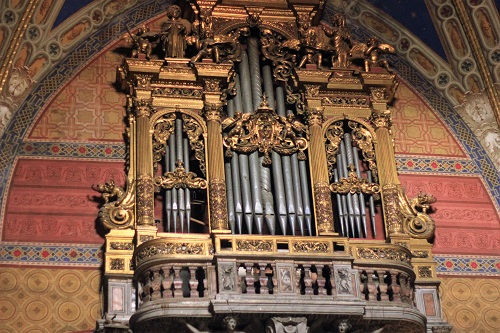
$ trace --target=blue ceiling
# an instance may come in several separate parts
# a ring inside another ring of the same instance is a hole
[[[404,26],[420,39],[445,60],[446,56],[440,40],[431,18],[424,0],[415,0],[411,1],[407,0],[365,0],[392,17]]]
[[[389,15],[398,21],[426,44],[445,60],[446,55],[430,16],[424,0],[365,0]],[[80,9],[91,3],[94,0],[66,0],[61,9],[57,18],[54,23],[54,28]],[[500,0],[494,0],[498,9],[500,6]]]

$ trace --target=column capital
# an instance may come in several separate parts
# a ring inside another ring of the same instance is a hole
[[[223,110],[223,105],[221,104],[209,103],[211,104],[206,104],[203,110],[202,109],[202,114],[208,122],[209,121],[213,121],[220,122]]]
[[[324,113],[324,108],[322,107],[315,107],[313,108],[307,108],[306,111],[306,116],[309,126],[317,125],[321,126],[325,120]]]

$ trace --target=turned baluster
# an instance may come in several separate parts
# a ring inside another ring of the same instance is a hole
[[[388,289],[388,285],[385,281],[385,271],[380,270],[378,271],[377,271],[379,282],[380,300],[383,301],[388,301],[389,299]]]
[[[373,278],[374,272],[374,270],[366,270],[367,278],[368,298],[369,301],[376,300],[377,300],[377,287]]]
[[[182,281],[180,277],[180,272],[182,267],[178,266],[173,266],[174,275],[173,276],[173,297],[176,298],[182,298]]]
[[[392,301],[397,302],[401,302],[401,293],[400,295],[401,289],[397,282],[397,276],[398,272],[396,271],[392,271],[390,272],[391,276],[391,283],[389,288],[390,288],[392,295]]]
[[[195,267],[189,267],[190,277],[189,281],[190,291],[190,297],[199,297],[198,283],[197,276],[197,268]]]

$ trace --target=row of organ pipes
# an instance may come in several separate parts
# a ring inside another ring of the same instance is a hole
[[[341,235],[346,237],[361,238],[368,238],[367,221],[369,218],[373,238],[376,238],[375,211],[375,204],[373,195],[368,195],[368,217],[366,212],[367,201],[364,193],[350,193],[344,194],[336,193],[334,194],[336,202]],[[354,169],[358,178],[362,178],[361,170],[362,166],[359,159],[358,147],[352,145],[351,133],[344,133],[343,138],[340,142],[339,152],[337,155],[337,163],[333,171],[333,180],[337,183],[340,179],[349,177],[350,168]],[[373,179],[371,169],[366,172],[368,183],[372,183]]]
[[[301,235],[313,235],[311,196],[308,181],[308,172],[306,162],[298,159],[297,153],[287,156],[282,156],[273,151],[271,155],[272,162],[269,167],[262,165],[262,158],[256,151],[250,154],[236,153],[225,164],[226,185],[228,204],[228,218],[230,227],[233,233],[263,234],[266,230],[269,234],[295,235],[298,229]],[[247,51],[242,51],[242,60],[238,66],[236,88],[237,92],[235,97],[228,101],[228,116],[232,118],[237,110],[243,113],[252,113],[260,106],[262,94],[266,95],[270,107],[280,116],[286,116],[285,99],[284,89],[280,86],[274,87],[270,65],[261,66],[257,38],[249,38]],[[287,113],[294,113],[290,109]]]
[[[296,235],[297,231],[302,236],[311,236],[315,234],[313,223],[311,195],[307,162],[298,158],[298,152],[288,156],[279,154],[273,151],[271,155],[272,162],[270,166],[264,166],[257,150],[250,154],[234,153],[232,157],[226,158],[225,167],[226,190],[228,206],[228,218],[229,226],[233,234],[269,234]],[[242,51],[241,62],[237,64],[236,87],[236,95],[227,103],[227,117],[235,117],[235,112],[252,113],[260,106],[262,94],[266,95],[270,107],[281,117],[294,112],[285,108],[285,92],[282,86],[273,84],[271,65],[261,65],[258,42],[257,38],[248,38],[247,50]],[[372,236],[376,238],[375,217],[375,204],[373,195],[366,195],[362,193],[348,194],[335,193],[332,198],[336,203],[336,216],[341,230],[336,230],[343,237],[364,238],[370,237],[367,231],[368,220],[371,225]],[[166,190],[164,202],[166,218],[165,229],[169,232],[191,232],[192,216],[191,208],[193,204],[189,188],[174,188]],[[165,153],[164,164],[165,172],[173,172],[179,160],[183,163],[185,171],[189,172],[191,150],[188,139],[183,132],[183,119],[176,117],[174,134],[169,137]],[[352,142],[351,133],[345,133],[338,149],[337,163],[333,171],[332,181],[337,182],[342,178],[349,178],[349,168],[354,167],[358,178],[362,177],[358,148]],[[369,169],[366,173],[369,184],[373,181],[372,173]]]
[[[191,194],[189,188],[173,188],[165,191],[166,230],[169,232],[191,233]],[[173,172],[178,162],[182,162],[186,173],[190,171],[190,151],[188,139],[183,134],[183,119],[176,118],[175,121],[175,129],[173,135],[170,135],[166,149],[164,161],[165,172]],[[176,229],[179,224],[180,230]]]

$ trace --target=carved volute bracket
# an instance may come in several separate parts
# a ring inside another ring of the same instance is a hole
[[[96,191],[102,193],[102,197],[105,202],[101,209],[99,211],[99,220],[106,229],[126,229],[134,227],[134,212],[135,184],[133,181],[128,184],[126,192],[122,187],[115,185],[114,181],[110,180],[104,184],[94,185],[91,187]]]

